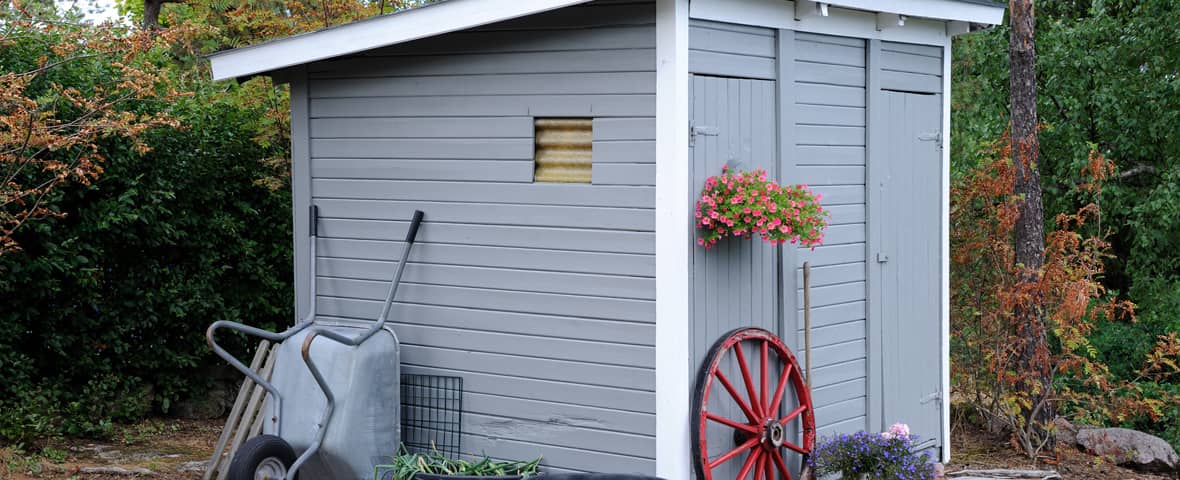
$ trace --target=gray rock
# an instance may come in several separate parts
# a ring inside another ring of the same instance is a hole
[[[1180,468],[1180,458],[1170,444],[1158,437],[1134,430],[1121,428],[1096,428],[1094,429],[1082,429],[1077,432],[1076,439],[1078,445],[1090,453],[1110,459],[1118,465],[1144,471],[1168,473],[1175,472]]]
[[[208,462],[201,460],[196,461],[191,461],[182,463],[178,468],[178,471],[183,472],[203,472],[206,470]]]
[[[136,467],[132,468],[117,467],[114,466],[110,467],[82,467],[79,471],[84,474],[120,475],[129,476],[153,476],[154,472],[145,468]]]
[[[194,420],[205,420],[219,418],[225,414],[232,407],[233,399],[226,385],[219,382],[204,395],[180,401],[174,406],[174,414],[180,418]]]
[[[1077,446],[1077,435],[1079,428],[1072,423],[1067,419],[1063,417],[1056,417],[1053,422],[1057,440],[1059,445],[1073,446]]]

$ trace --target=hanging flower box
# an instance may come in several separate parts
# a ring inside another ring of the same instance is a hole
[[[823,195],[813,193],[806,185],[782,186],[768,179],[765,170],[733,172],[725,165],[721,175],[708,177],[696,206],[696,225],[700,231],[697,245],[709,248],[725,237],[738,237],[751,238],[755,233],[772,245],[796,243],[813,248],[822,243],[824,230],[828,224],[828,214],[819,203]]]

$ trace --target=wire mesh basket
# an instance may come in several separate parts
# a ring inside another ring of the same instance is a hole
[[[461,425],[463,382],[461,377],[426,375],[408,375],[401,376],[401,442],[409,453],[440,454],[448,458],[458,459],[461,449]]]

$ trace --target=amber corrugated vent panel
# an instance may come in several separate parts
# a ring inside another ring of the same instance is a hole
[[[535,122],[535,182],[580,183],[591,183],[592,175],[592,118],[537,118]]]

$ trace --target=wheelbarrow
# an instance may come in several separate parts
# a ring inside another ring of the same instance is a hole
[[[317,210],[312,206],[310,234],[310,310],[304,320],[283,332],[273,332],[230,321],[217,321],[206,330],[208,343],[215,353],[270,394],[260,414],[263,419],[261,434],[246,441],[234,452],[228,468],[227,480],[264,479],[295,479],[302,472],[304,478],[325,479],[355,479],[371,477],[373,466],[396,451],[400,441],[400,397],[399,344],[395,333],[386,323],[424,212],[415,211],[382,310],[375,322],[330,322],[316,319],[316,268]],[[215,341],[216,332],[223,329],[233,330],[276,343],[274,367],[269,381],[231,355]]]

